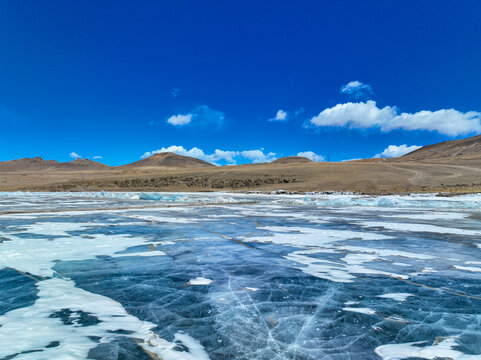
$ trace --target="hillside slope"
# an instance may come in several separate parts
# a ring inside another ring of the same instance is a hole
[[[210,167],[214,167],[215,165],[197,158],[179,155],[174,153],[167,152],[155,154],[147,158],[119,167],[124,169],[133,168],[147,168],[158,167],[181,168],[187,168]]]
[[[111,167],[101,163],[87,159],[78,159],[68,162],[59,162],[55,160],[45,160],[40,157],[33,158],[25,158],[14,160],[0,162],[0,173],[20,173],[25,172],[48,171],[88,171],[107,170],[111,168]]]
[[[309,163],[313,162],[313,161],[305,157],[299,156],[287,156],[289,157],[285,157],[277,159],[273,161],[272,160],[272,164],[279,164],[298,163]]]
[[[398,158],[392,159],[389,161],[402,162],[408,161],[429,162],[439,162],[456,164],[477,162],[481,161],[481,135],[459,140],[448,141],[426,146]]]
[[[25,158],[14,160],[4,161],[0,162],[0,172],[11,172],[34,171],[40,171],[49,169],[54,168],[60,163],[55,160],[50,160],[46,161],[40,157],[36,157],[32,158]]]

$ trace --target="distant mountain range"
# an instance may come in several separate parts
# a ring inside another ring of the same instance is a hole
[[[201,159],[185,156],[169,152],[155,154],[145,159],[121,166],[110,166],[88,159],[78,159],[68,162],[59,162],[55,160],[44,160],[40,157],[20,159],[0,162],[0,173],[50,171],[103,171],[116,170],[125,171],[130,170],[162,168],[181,169],[207,168],[216,166]],[[369,159],[357,160],[357,162],[435,162],[461,164],[481,163],[481,135],[468,138],[443,142],[425,146],[401,157],[388,159]],[[291,164],[300,163],[304,164],[313,163],[310,159],[298,156],[290,156],[274,160],[272,164]]]
[[[382,159],[368,159],[345,162],[315,162],[303,157],[293,156],[281,158],[269,163],[249,164],[233,166],[218,166],[196,158],[178,155],[173,153],[160,153],[132,163],[120,166],[109,166],[87,159],[79,159],[63,163],[52,160],[46,161],[39,157],[0,162],[0,191],[24,190],[35,191],[41,190],[56,191],[216,191],[348,191],[367,194],[380,194],[424,192],[473,193],[481,192],[481,135],[469,138],[429,145],[398,158]]]
[[[22,158],[22,159],[0,162],[0,172],[12,172],[35,171],[64,170],[82,171],[83,170],[107,170],[113,167],[111,167],[98,162],[86,159],[78,159],[68,162],[61,163],[55,160],[45,160],[40,157],[36,157],[34,158]]]
[[[0,172],[17,172],[40,171],[97,171],[117,169],[122,170],[142,168],[156,168],[160,167],[171,168],[185,168],[208,167],[214,167],[215,165],[199,159],[191,157],[178,155],[173,153],[168,152],[164,153],[155,154],[147,158],[132,163],[117,167],[113,166],[109,166],[89,159],[78,159],[68,162],[59,162],[55,160],[45,160],[40,157],[30,158],[22,158],[22,159],[0,162]]]

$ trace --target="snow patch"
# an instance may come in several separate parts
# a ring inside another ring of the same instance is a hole
[[[198,277],[194,279],[192,279],[187,283],[190,285],[208,285],[212,283],[212,281],[213,280],[202,277]]]

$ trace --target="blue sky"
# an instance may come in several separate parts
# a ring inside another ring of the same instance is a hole
[[[157,150],[175,150],[222,164],[260,161],[301,153],[335,161],[376,156],[393,156],[416,146],[481,134],[481,40],[479,28],[481,21],[481,1],[299,1],[80,1],[33,1],[3,0],[0,5],[0,160],[36,156],[68,162],[76,154],[86,158],[102,157],[101,161],[113,166],[134,161]]]

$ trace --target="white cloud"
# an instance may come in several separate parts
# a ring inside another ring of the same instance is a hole
[[[250,160],[254,163],[258,163],[269,162],[276,160],[276,154],[272,152],[270,152],[266,154],[264,153],[263,149],[259,150],[251,150],[241,151],[240,154],[243,157]]]
[[[70,157],[74,159],[78,159],[82,157],[83,156],[81,156],[78,154],[74,152],[71,152],[69,155]]]
[[[296,155],[298,156],[305,157],[311,160],[316,162],[325,161],[325,158],[322,156],[315,153],[311,151],[307,151],[303,152],[300,152]]]
[[[334,126],[354,128],[370,128],[377,127],[382,131],[386,132],[398,129],[407,130],[422,130],[433,131],[450,136],[455,136],[474,133],[478,134],[481,133],[481,113],[472,111],[463,113],[453,109],[444,109],[436,111],[427,111],[425,110],[414,113],[403,113],[399,114],[396,107],[387,106],[383,108],[378,108],[375,101],[370,100],[365,102],[337,104],[336,106],[324,110],[310,120],[312,124],[319,127],[326,126]]]
[[[238,156],[238,152],[232,151],[225,151],[217,149],[211,154],[207,154],[202,150],[196,147],[189,150],[186,149],[182,146],[173,145],[168,147],[162,147],[161,149],[155,150],[151,152],[147,152],[140,157],[142,158],[146,158],[152,155],[159,153],[171,152],[180,155],[194,157],[206,161],[210,162],[215,163],[222,160],[229,164],[236,164],[236,161],[235,157]]]
[[[102,156],[93,156],[93,159],[102,159]]]
[[[236,151],[225,151],[217,149],[216,149],[214,153],[209,156],[211,157],[213,162],[218,162],[216,161],[224,160],[229,164],[236,164],[236,160],[235,158],[240,154]]]
[[[370,100],[366,102],[354,103],[350,102],[342,104],[338,104],[331,108],[325,109],[316,116],[311,119],[311,123],[317,126],[346,126],[352,128],[365,128],[377,126],[380,126],[396,116],[396,112],[395,109],[388,106],[382,109],[377,108],[376,103]]]
[[[155,150],[151,152],[146,152],[143,156],[142,154],[141,158],[146,158],[158,153],[161,153],[170,152],[185,156],[188,156],[200,158],[204,158],[205,156],[204,152],[196,147],[195,147],[190,150],[186,150],[183,146],[179,146],[173,145],[173,146],[166,147],[168,148],[162,147],[161,149]]]
[[[402,113],[394,118],[387,124],[383,127],[384,131],[389,131],[394,129],[415,130],[426,130],[437,131],[442,134],[453,136],[472,133],[481,133],[481,113],[472,111],[463,113],[453,109],[444,109],[436,111],[420,111],[413,114],[407,113]]]
[[[340,87],[340,92],[354,97],[357,99],[370,96],[372,93],[372,89],[370,85],[357,81],[352,81]]]
[[[223,123],[225,119],[225,114],[219,111],[210,108],[206,105],[200,105],[191,110],[188,114],[181,114],[173,115],[167,119],[167,123],[171,124],[175,126],[182,125],[186,125],[190,123],[194,124],[203,125],[214,125],[220,127]]]
[[[175,126],[181,125],[185,125],[191,122],[192,118],[192,114],[187,114],[185,115],[179,114],[175,115],[173,115],[167,119],[167,122]]]
[[[194,147],[188,150],[182,146],[173,145],[168,147],[163,147],[160,149],[144,153],[141,158],[146,158],[158,153],[172,152],[180,155],[193,157],[217,164],[222,162],[228,165],[234,165],[239,161],[247,159],[255,163],[272,161],[276,159],[275,154],[271,152],[266,154],[264,153],[263,149],[257,150],[235,151],[228,151],[216,149],[212,154],[207,154],[201,149]]]
[[[402,156],[406,154],[416,150],[422,147],[417,145],[408,146],[405,144],[397,146],[398,145],[389,145],[382,153],[378,154],[375,155],[374,158],[390,158]]]
[[[286,111],[282,110],[278,110],[274,118],[269,119],[269,121],[286,121],[288,117],[288,115]]]

